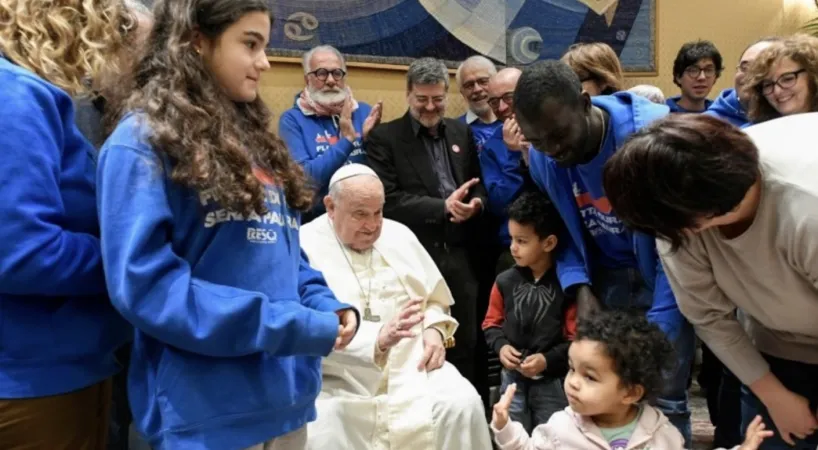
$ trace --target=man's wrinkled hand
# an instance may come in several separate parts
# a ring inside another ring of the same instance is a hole
[[[424,315],[422,311],[423,299],[412,299],[401,308],[395,316],[388,322],[382,326],[378,334],[377,343],[379,350],[385,352],[399,343],[402,339],[415,337],[415,333],[411,329],[424,320]]]
[[[443,337],[439,331],[433,328],[427,328],[423,334],[424,352],[417,370],[425,370],[428,372],[438,369],[444,365],[446,352],[443,342]]]

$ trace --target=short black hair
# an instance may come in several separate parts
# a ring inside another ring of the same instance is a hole
[[[509,220],[513,220],[518,223],[525,226],[532,226],[536,235],[542,240],[552,235],[558,236],[562,229],[562,220],[558,212],[553,204],[547,196],[539,192],[526,192],[516,199],[508,208],[508,214]]]
[[[622,385],[630,387],[640,385],[644,388],[643,400],[655,399],[662,391],[666,376],[676,368],[676,354],[669,340],[657,325],[649,323],[643,314],[631,311],[614,311],[598,311],[578,322],[575,342],[585,340],[597,342],[604,347],[604,352],[612,359],[614,371],[620,378]]]
[[[700,60],[710,58],[716,67],[716,78],[719,78],[723,70],[723,61],[722,56],[716,47],[711,41],[703,40],[696,40],[698,41],[688,42],[682,45],[677,54],[673,67],[673,81],[675,85],[680,86],[676,79],[682,77],[686,68],[695,64]]]
[[[704,114],[672,114],[634,133],[626,142],[606,163],[603,170],[603,183],[605,192],[617,216],[626,226],[658,237],[671,242],[673,252],[686,242],[686,230],[694,229],[699,220],[722,216],[736,209],[760,174],[758,150],[747,135],[727,122]]]
[[[582,84],[574,71],[564,62],[557,60],[543,60],[530,65],[524,68],[514,91],[514,102],[515,114],[522,116],[525,120],[532,122],[541,116],[542,107],[546,100],[554,100],[564,105],[575,107],[582,105]]]

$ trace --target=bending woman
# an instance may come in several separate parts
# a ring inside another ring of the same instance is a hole
[[[316,417],[314,402],[320,387],[320,357],[349,343],[356,329],[357,313],[337,300],[318,271],[311,269],[299,245],[299,212],[309,209],[312,193],[305,189],[305,175],[279,139],[269,131],[271,116],[257,93],[260,76],[269,66],[265,53],[272,23],[265,0],[166,0],[154,6],[155,25],[133,79],[122,86],[134,88],[119,109],[126,112],[101,152],[98,173],[98,198],[106,276],[113,304],[136,328],[129,378],[129,394],[135,424],[155,449],[184,449],[303,448],[306,444],[305,424]]]

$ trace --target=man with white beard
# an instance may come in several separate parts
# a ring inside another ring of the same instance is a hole
[[[366,162],[365,146],[369,132],[381,121],[382,103],[378,102],[374,107],[354,99],[352,92],[346,82],[346,66],[344,58],[336,48],[328,45],[322,45],[307,51],[303,56],[302,62],[306,87],[296,96],[293,107],[282,115],[279,122],[279,132],[294,158],[305,170],[315,184],[319,200],[327,193],[330,177],[344,164]],[[324,212],[324,207],[318,200],[313,210],[303,215],[302,220],[305,224]]]
[[[382,215],[385,197],[383,184],[371,168],[358,164],[350,164],[340,169],[331,179],[329,193],[324,200],[328,212],[301,228],[302,247],[313,267],[323,273],[328,285],[339,299],[350,303],[360,311],[362,320],[358,332],[346,349],[323,359],[322,389],[316,402],[317,419],[308,426],[308,449],[313,450],[435,450],[439,449],[490,450],[491,444],[481,399],[474,387],[445,358],[459,324],[451,315],[452,295],[435,263],[409,228]]]

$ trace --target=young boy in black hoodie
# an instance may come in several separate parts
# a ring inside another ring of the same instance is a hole
[[[509,206],[509,230],[512,240],[510,249],[516,265],[499,274],[492,289],[488,311],[482,326],[488,345],[498,354],[503,367],[501,393],[511,384],[516,382],[517,388],[509,412],[510,418],[523,424],[529,434],[537,425],[547,422],[552,414],[565,408],[567,403],[562,384],[567,371],[568,346],[576,327],[576,306],[574,301],[565,296],[558,281],[553,254],[558,244],[557,238],[563,225],[560,216],[550,201],[540,192],[525,193]]]

